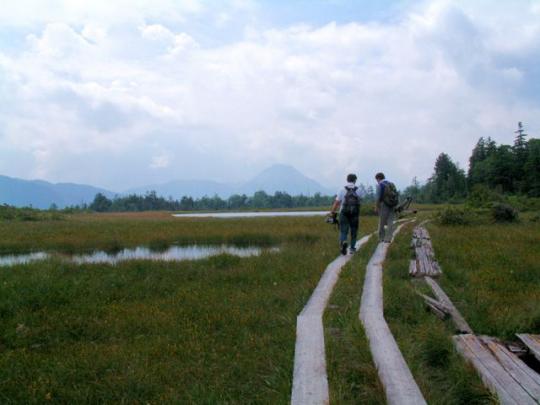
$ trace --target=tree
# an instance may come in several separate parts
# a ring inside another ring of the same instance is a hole
[[[540,139],[530,139],[528,143],[528,147],[529,151],[526,163],[525,162],[524,169],[526,182],[525,183],[527,194],[532,197],[540,197]]]
[[[432,202],[439,202],[462,199],[466,196],[467,190],[465,172],[456,165],[447,154],[441,153],[437,158],[435,164],[433,176],[428,181],[428,189],[430,192],[430,198]]]
[[[99,212],[105,212],[109,210],[112,205],[112,201],[107,198],[104,194],[100,193],[97,193],[93,201],[90,205],[89,208],[94,211]]]

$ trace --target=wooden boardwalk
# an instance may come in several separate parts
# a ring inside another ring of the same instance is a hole
[[[538,405],[540,401],[540,376],[503,345],[494,339],[487,337],[479,337],[472,334],[454,335],[454,342],[458,352],[474,366],[486,386],[497,395],[502,404],[523,405]]]
[[[363,324],[369,343],[372,355],[389,404],[417,405],[427,404],[412,375],[384,318],[383,308],[382,265],[385,259],[389,244],[385,243],[380,243],[368,264],[363,290],[359,317]],[[396,229],[394,235],[398,234],[404,223]]]
[[[353,255],[344,255],[337,258],[329,264],[307,304],[297,318],[297,322],[293,382],[291,404],[329,404],[329,394],[326,367],[324,332],[322,319],[327,303],[344,265],[351,259]],[[371,233],[359,240],[356,245],[357,251],[370,239]]]

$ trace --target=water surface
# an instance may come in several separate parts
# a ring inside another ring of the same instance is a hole
[[[264,217],[296,217],[319,216],[325,216],[329,211],[285,211],[281,212],[275,211],[266,211],[264,212],[224,212],[202,213],[172,214],[176,217],[193,218],[241,218]]]
[[[177,261],[190,260],[197,260],[221,254],[226,254],[243,257],[259,256],[263,251],[276,252],[280,248],[238,247],[226,245],[214,246],[206,246],[192,245],[190,246],[171,246],[163,250],[159,251],[152,250],[147,247],[126,248],[114,253],[102,251],[98,251],[82,254],[76,254],[70,255],[52,252],[36,252],[28,254],[12,255],[6,255],[0,256],[0,266],[10,266],[29,263],[55,257],[78,264],[83,264],[87,263],[94,264],[102,263],[113,264],[124,261],[131,260]]]

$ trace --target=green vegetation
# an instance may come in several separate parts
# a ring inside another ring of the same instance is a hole
[[[412,183],[403,193],[412,196],[417,202],[444,203],[451,203],[469,201],[472,205],[477,206],[492,202],[501,202],[509,196],[515,196],[540,197],[540,139],[531,138],[529,141],[520,121],[513,145],[498,145],[490,138],[480,138],[472,151],[467,174],[445,153],[441,153],[436,160],[433,174],[423,186],[414,178]]]
[[[36,221],[59,220],[63,219],[64,217],[62,214],[54,210],[44,211],[28,207],[22,208],[17,208],[4,204],[0,206],[0,221]]]
[[[468,367],[454,350],[451,339],[453,330],[430,313],[426,312],[422,299],[414,293],[416,287],[408,275],[408,263],[410,256],[410,243],[412,226],[408,225],[396,239],[389,252],[384,268],[384,293],[385,317],[412,372],[428,403],[439,404],[476,404],[493,402],[474,371]],[[331,392],[331,403],[348,403],[379,404],[385,402],[384,392],[370,354],[368,341],[358,318],[359,314],[361,291],[363,285],[366,265],[375,247],[375,241],[371,241],[367,249],[359,253],[342,273],[337,287],[331,299],[330,306],[325,315],[329,383]]]
[[[469,226],[441,227],[430,224],[428,228],[432,237],[435,251],[444,273],[440,283],[454,301],[475,332],[506,339],[514,339],[514,333],[540,333],[540,249],[540,223],[524,220],[518,223],[504,224],[482,224]]]
[[[319,218],[267,218],[239,220],[198,220],[176,219],[161,213],[138,214],[76,215],[64,221],[1,223],[0,244],[4,250],[49,249],[67,244],[75,250],[115,243],[121,247],[141,243],[178,241],[203,244],[224,242],[261,245],[281,244],[281,251],[250,258],[240,258],[224,255],[200,261],[174,262],[131,261],[116,265],[78,265],[52,260],[0,269],[0,403],[42,403],[48,399],[61,403],[150,403],[173,402],[204,403],[288,403],[290,395],[294,350],[296,317],[307,301],[327,264],[337,253],[337,232]]]
[[[148,403],[171,402],[204,403],[289,403],[291,390],[296,320],[328,263],[337,256],[337,232],[320,218],[180,219],[163,212],[65,215],[63,221],[0,221],[0,252],[61,249],[67,251],[130,247],[143,244],[158,249],[171,243],[281,246],[280,253],[265,252],[259,257],[241,258],[225,255],[198,261],[174,262],[131,261],[115,265],[77,265],[55,259],[0,269],[0,402],[5,403],[41,403],[49,400],[60,403]],[[537,211],[521,215],[519,222],[495,223],[489,210],[477,211],[473,222],[448,226],[435,222],[428,223],[436,255],[444,272],[440,283],[476,332],[510,340],[516,332],[540,333],[540,252],[533,248],[540,245],[540,223]],[[415,289],[428,294],[427,286],[407,275],[412,225],[406,226],[391,247],[384,269],[385,317],[428,403],[443,404],[493,403],[474,371],[453,351],[451,325],[428,313]],[[383,403],[385,398],[358,315],[365,268],[377,242],[374,237],[343,270],[325,315],[328,372],[332,403]],[[361,218],[361,234],[375,231],[376,217]],[[421,207],[421,218],[433,214],[438,206]]]
[[[234,194],[227,199],[223,199],[216,195],[212,197],[206,196],[196,199],[186,195],[179,200],[167,199],[158,196],[152,191],[143,196],[133,194],[125,197],[117,196],[111,200],[101,193],[96,194],[93,202],[88,206],[88,210],[99,212],[131,212],[157,210],[182,211],[227,210],[261,209],[270,208],[298,208],[330,206],[333,201],[334,196],[323,196],[319,193],[309,196],[300,195],[292,196],[285,192],[276,191],[272,196],[263,191],[258,191],[252,196]]]

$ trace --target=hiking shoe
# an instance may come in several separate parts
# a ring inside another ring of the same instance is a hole
[[[349,254],[354,254],[356,252],[356,248],[354,247],[350,247],[349,250]]]
[[[341,248],[340,250],[342,255],[346,255],[347,253],[347,249],[348,245],[346,241],[343,241],[341,244]]]

